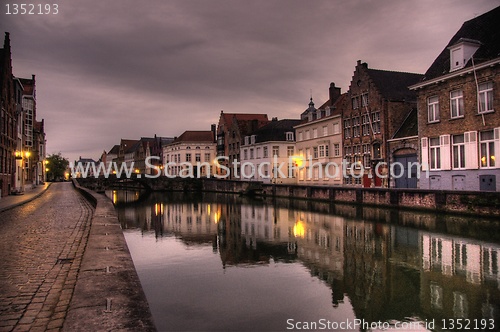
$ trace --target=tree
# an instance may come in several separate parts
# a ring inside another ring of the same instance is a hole
[[[68,159],[64,158],[59,151],[59,153],[50,155],[46,158],[46,177],[48,181],[61,180],[65,178],[65,174],[68,167],[69,163]]]

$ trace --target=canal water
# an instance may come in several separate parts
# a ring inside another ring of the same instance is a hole
[[[110,191],[106,194],[113,200],[136,268],[159,331],[283,331],[290,329],[345,331],[380,331],[387,329],[406,331],[432,331],[468,329],[478,331],[499,330],[500,320],[500,226],[498,221],[458,216],[283,199],[254,200],[227,194],[207,194],[201,195],[156,193],[148,195],[127,191]]]

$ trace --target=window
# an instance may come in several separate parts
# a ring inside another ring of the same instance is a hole
[[[196,153],[195,156],[195,161],[197,162],[201,162],[201,155],[200,153]]]
[[[256,149],[256,158],[259,159],[261,158],[261,149],[262,148],[258,147]]]
[[[381,132],[380,117],[380,112],[374,112],[370,115],[372,115],[372,126],[373,132],[374,134],[379,133]]]
[[[294,133],[292,132],[287,132],[286,135],[286,140],[289,141],[293,141],[294,139]]]
[[[370,168],[371,162],[371,146],[368,144],[363,144],[363,166],[366,168]]]
[[[461,169],[465,168],[465,146],[464,135],[462,134],[460,135],[453,135],[452,138],[452,144],[453,164],[453,168],[456,169]]]
[[[314,128],[313,131],[313,138],[317,138],[318,137],[318,133],[317,128]]]
[[[268,157],[268,147],[263,147],[263,157],[266,158]]]
[[[360,137],[360,118],[358,117],[354,117],[353,120],[353,137]]]
[[[274,156],[279,157],[279,146],[273,146],[272,148],[273,158]]]
[[[244,140],[244,144],[247,145],[249,145],[249,138],[250,140],[249,136],[245,136]]]
[[[243,160],[247,160],[248,158],[248,153],[247,149],[244,149],[243,152]]]
[[[369,122],[370,122],[369,116],[368,114],[364,114],[363,116],[362,114],[362,134],[363,136],[367,136],[370,135],[370,130],[369,126],[370,126]]]
[[[318,148],[319,158],[324,158],[329,156],[328,145],[319,145]]]
[[[479,85],[479,92],[478,90],[479,98],[479,113],[491,112],[494,110],[493,107],[493,86],[492,82],[487,82],[489,83],[484,83]]]
[[[318,158],[318,147],[313,147],[313,158],[316,159]]]
[[[327,136],[328,134],[328,127],[327,126],[323,126],[323,136]]]
[[[253,148],[249,150],[250,152],[249,151],[250,157],[250,159],[254,159],[254,149]]]
[[[491,131],[480,132],[480,164],[482,168],[487,168],[495,166],[495,151],[494,134],[493,130],[489,130]]]
[[[352,109],[354,109],[354,110],[359,108],[359,97],[353,97],[352,100]]]
[[[430,150],[430,169],[433,170],[438,170],[441,168],[440,151],[440,138],[438,137],[436,138],[430,138],[430,144],[429,142]]]
[[[461,90],[455,90],[457,91],[453,91],[450,93],[451,113],[451,118],[459,118],[464,116],[464,108],[463,91]]]
[[[205,153],[205,162],[210,162],[211,157],[210,153]]]
[[[437,122],[440,120],[439,115],[439,101],[437,96],[432,97],[428,98],[428,122]]]
[[[287,146],[287,157],[293,156],[294,152],[294,148],[293,146],[289,146],[288,148]]]
[[[186,162],[191,162],[191,154],[189,153],[190,154],[186,154]]]
[[[351,120],[349,119],[345,119],[344,122],[344,138],[346,139],[351,138]]]
[[[256,135],[251,135],[251,141],[250,139],[251,144],[255,144],[256,139]]]
[[[303,139],[303,132],[301,131],[299,132],[298,133],[298,141],[302,141]]]
[[[310,139],[310,132],[311,131],[307,130],[305,132],[305,137],[306,141],[308,139]]]
[[[333,124],[333,134],[339,134],[340,132],[340,124],[337,122]]]
[[[367,107],[368,105],[368,94],[366,93],[365,92],[362,96],[362,107]]]
[[[338,143],[334,144],[334,155],[335,157],[339,157],[340,155],[340,145],[341,144]]]

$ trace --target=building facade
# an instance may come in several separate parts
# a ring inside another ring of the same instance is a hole
[[[257,130],[246,136],[241,147],[241,171],[240,178],[244,180],[257,181],[261,181],[265,183],[295,183],[296,172],[289,166],[295,155],[295,137],[294,126],[300,123],[301,120],[286,119],[280,120],[273,118],[271,122]]]
[[[14,186],[15,158],[17,130],[17,126],[15,88],[12,71],[11,50],[9,33],[5,33],[5,38],[3,47],[0,51],[0,109],[1,107],[0,119],[0,196],[4,196],[9,195]]]
[[[342,116],[343,124],[343,156],[347,165],[347,171],[344,177],[344,184],[368,187],[388,187],[390,183],[390,166],[391,157],[388,144],[388,140],[393,137],[410,113],[416,106],[416,94],[407,87],[418,82],[424,77],[419,74],[380,70],[368,68],[367,64],[358,60],[347,95],[348,101],[345,105]],[[407,152],[411,159],[417,157],[417,150],[412,150]]]
[[[298,184],[311,185],[342,185],[342,126],[341,115],[346,96],[341,94],[340,88],[335,87],[335,83],[331,83],[329,90],[329,100],[317,109],[314,106],[312,99],[309,104],[309,108],[301,114],[302,123],[295,126],[297,155],[301,158],[298,166],[299,170],[296,179]]]
[[[498,113],[500,109],[500,40],[497,35],[500,28],[500,7],[491,11],[466,22],[452,38],[427,71],[423,81],[410,87],[418,93],[418,116],[422,166],[424,171],[429,172],[419,180],[422,189],[491,191],[500,191],[500,163],[495,160],[500,154],[500,117]]]
[[[174,141],[164,147],[163,155],[164,159],[163,163],[166,168],[167,176],[192,177],[212,177],[214,173],[215,167],[214,161],[216,153],[215,131],[186,131],[181,135],[173,140]]]
[[[269,122],[268,118],[266,114],[253,114],[231,113],[225,113],[221,111],[217,128],[217,156],[221,165],[231,169],[233,168],[233,162],[240,162],[240,150],[244,137],[263,126]],[[227,179],[234,179],[233,173],[236,173],[232,171],[227,175],[224,168],[218,166],[218,171],[221,176],[226,176]],[[241,173],[239,167],[235,172]]]

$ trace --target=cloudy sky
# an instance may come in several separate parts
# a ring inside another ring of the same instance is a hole
[[[423,73],[464,22],[498,6],[497,0],[386,0],[382,1],[368,0],[256,0],[250,1],[228,0],[52,0],[48,2],[44,0],[29,3],[57,3],[58,15],[6,15],[6,2],[2,1],[0,31],[11,33],[14,75],[28,78],[35,73],[37,78],[37,119],[45,118],[48,153],[60,152],[72,161],[80,156],[97,159],[103,150],[108,150],[122,138],[134,139],[144,136],[178,136],[185,130],[210,130],[210,123],[217,123],[220,111],[237,112],[267,113],[269,117],[296,118],[307,107],[311,91],[317,106],[326,100],[330,81],[347,91],[357,59],[367,62],[370,68]]]

